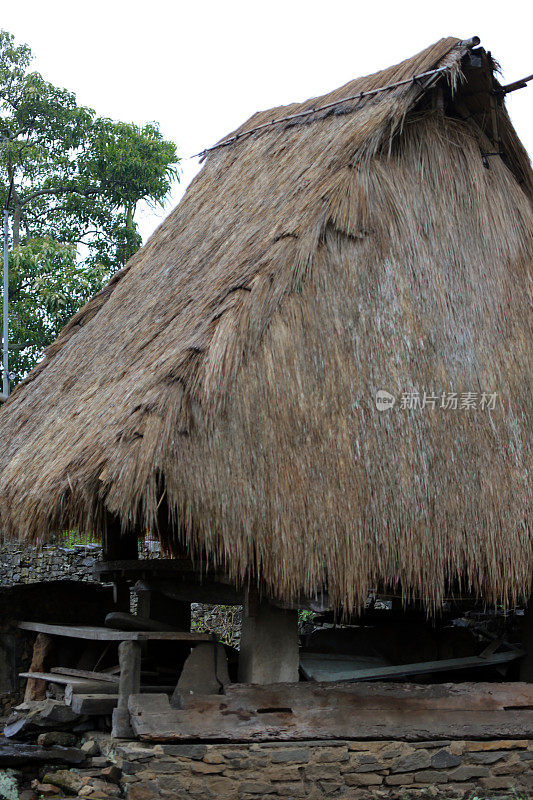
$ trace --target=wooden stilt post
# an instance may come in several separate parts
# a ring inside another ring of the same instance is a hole
[[[118,647],[120,671],[118,703],[113,712],[112,727],[112,736],[116,738],[132,738],[134,734],[131,727],[128,706],[129,695],[140,693],[141,651],[140,643],[135,641],[122,641]]]
[[[33,654],[29,672],[45,672],[48,660],[53,647],[53,641],[52,637],[44,633],[38,633],[33,649]],[[46,696],[46,681],[30,678],[28,678],[24,696],[24,701],[44,700]]]
[[[255,594],[249,593],[245,606],[242,625],[239,664],[239,681],[245,683],[268,684],[282,682],[298,682],[299,656],[298,627],[298,611],[279,609],[265,600],[256,601]]]

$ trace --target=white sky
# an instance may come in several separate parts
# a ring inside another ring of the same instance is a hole
[[[36,57],[34,66],[46,79],[75,92],[80,103],[94,108],[98,114],[140,124],[156,119],[165,137],[176,141],[180,156],[189,156],[217,141],[256,111],[321,94],[359,76],[369,74],[412,55],[445,35],[466,38],[479,34],[483,46],[503,65],[503,80],[507,83],[533,73],[533,51],[530,44],[533,18],[533,4],[524,0],[497,4],[488,0],[450,0],[446,3],[336,0],[270,0],[261,3],[250,0],[93,0],[89,3],[58,0],[0,1],[0,26],[30,45]],[[508,105],[514,123],[529,153],[533,153],[533,83],[509,96]],[[144,208],[136,216],[145,239],[180,198],[198,168],[197,160],[184,160],[182,179],[165,211],[155,214]]]

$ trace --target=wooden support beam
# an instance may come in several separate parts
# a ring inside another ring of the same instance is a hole
[[[115,694],[79,694],[73,696],[71,706],[72,710],[81,715],[100,715],[107,716],[115,713],[119,697]]]
[[[365,684],[334,684],[300,683],[267,686],[229,685],[224,696],[190,696],[182,709],[171,708],[167,695],[131,695],[129,704],[132,725],[137,735],[147,741],[219,740],[223,741],[337,739],[402,739],[414,741],[457,739],[527,738],[533,735],[533,685],[521,683],[479,683],[423,685],[379,683]]]
[[[130,641],[123,641],[119,646],[119,662],[121,667],[117,707],[113,710],[112,733],[113,738],[132,738],[134,734],[130,724],[130,717],[128,709],[128,703],[130,695],[140,693],[141,661],[141,647],[138,642]]]
[[[119,679],[118,675],[105,672],[98,672],[87,670],[62,667],[54,667],[49,671],[55,675],[59,675],[84,679],[103,681],[116,684],[118,685]]]
[[[107,614],[105,620],[105,626],[115,630],[126,631],[170,631],[183,630],[177,626],[172,626],[158,619],[138,614],[133,614],[126,612],[119,612],[115,611]]]
[[[97,626],[71,625],[65,625],[27,621],[22,621],[17,625],[20,629],[33,631],[71,638],[77,638],[100,641],[148,641],[152,640],[197,642],[213,640],[213,636],[208,634],[178,631],[120,631]]]
[[[268,684],[286,681],[290,682],[298,680],[299,655],[298,624],[298,612],[294,610],[284,610],[274,607],[266,600],[256,601],[255,595],[249,595],[243,617],[240,647],[239,666],[239,680],[244,683]]]
[[[42,671],[46,668],[46,662],[48,661],[53,645],[53,641],[49,635],[45,632],[39,632],[34,644],[30,671],[34,673]],[[34,675],[28,675],[24,698],[25,701],[43,700],[46,696],[46,685],[44,681]]]
[[[80,677],[64,675],[54,673],[38,672],[30,671],[32,672],[21,672],[19,677],[42,681],[46,683],[53,683],[60,686],[70,687],[70,692],[81,693],[91,693],[95,692],[104,693],[112,693],[117,691],[118,682],[114,683],[96,680],[90,680]]]
[[[378,666],[358,668],[356,657],[340,656],[332,654],[302,653],[300,659],[303,673],[305,677],[312,680],[323,681],[333,680],[338,681],[375,681],[441,672],[487,667],[506,664],[519,659],[524,653],[520,650],[512,650],[506,652],[431,661],[387,666]]]

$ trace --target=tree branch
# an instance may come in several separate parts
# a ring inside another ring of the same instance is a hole
[[[103,191],[101,187],[90,187],[83,190],[70,187],[58,187],[52,188],[38,190],[27,196],[20,203],[24,205],[41,196],[49,195],[76,194],[87,197],[97,194]]]

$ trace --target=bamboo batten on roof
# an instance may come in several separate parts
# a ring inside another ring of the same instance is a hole
[[[269,593],[286,600],[327,587],[332,602],[349,610],[362,605],[370,587],[388,588],[438,608],[448,584],[457,581],[489,602],[515,602],[530,595],[533,563],[531,469],[532,352],[531,348],[532,176],[529,162],[506,113],[480,81],[495,82],[491,70],[466,66],[470,45],[445,38],[413,58],[314,100],[254,115],[239,131],[444,66],[445,72],[259,131],[213,151],[177,208],[111,283],[76,315],[0,413],[0,527],[6,535],[39,541],[68,526],[102,536],[108,513],[118,516],[124,529],[155,528],[163,497],[172,519],[160,532],[169,549],[185,544],[193,554],[225,567],[237,582],[256,574]],[[440,409],[442,393],[497,394],[495,408]],[[411,391],[440,398],[434,407],[403,409],[398,397]],[[379,389],[398,398],[394,408],[380,412],[374,400]],[[504,156],[493,157],[495,136]]]

